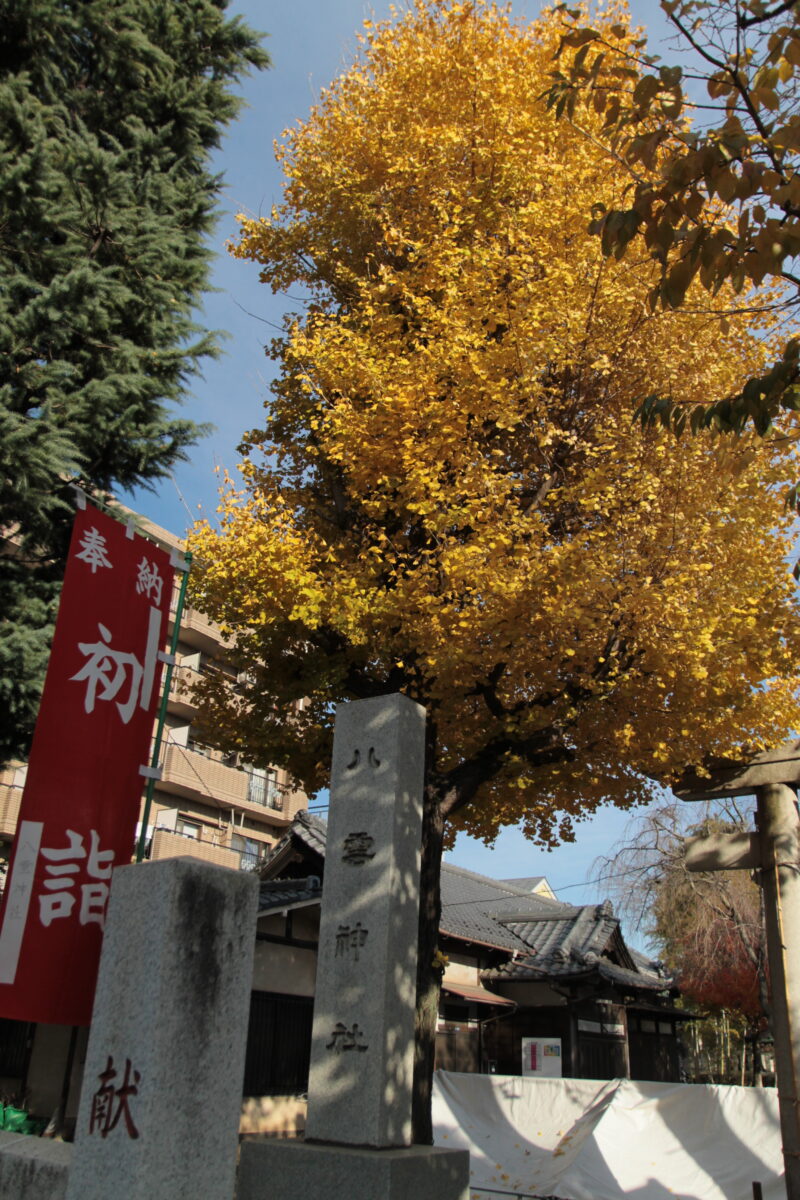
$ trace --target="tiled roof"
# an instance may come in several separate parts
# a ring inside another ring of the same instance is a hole
[[[542,883],[547,881],[545,876],[534,876],[527,877],[504,879],[498,882],[512,885],[526,891],[531,892]]]
[[[670,989],[673,981],[665,975],[654,975],[631,970],[614,963],[607,957],[590,953],[585,957],[566,954],[563,958],[558,955],[545,959],[534,956],[509,962],[494,969],[483,971],[481,977],[484,981],[509,982],[539,981],[556,978],[575,981],[597,975],[618,986],[637,990],[662,991]]]
[[[261,881],[258,910],[259,915],[276,910],[281,910],[321,900],[321,879],[317,876],[310,876],[304,879]]]
[[[653,959],[646,955],[634,949],[630,949],[630,953],[638,972],[655,980],[663,980],[669,978],[663,963]]]
[[[448,863],[443,863],[441,879],[442,907],[441,931],[459,938],[524,953],[527,949],[516,930],[498,918],[513,915],[531,918],[547,916],[569,907],[503,882],[497,881]]]
[[[557,905],[562,910],[544,914],[541,918],[531,921],[505,918],[504,922],[515,932],[539,961],[555,962],[575,958],[582,959],[589,954],[599,955],[603,953],[618,925],[610,904],[606,902],[600,905],[573,906]],[[555,909],[554,902],[549,903]]]
[[[324,857],[327,841],[327,821],[307,811],[302,811],[296,814],[292,828],[296,835],[312,849]]]
[[[265,861],[264,872],[269,877],[271,863],[274,871],[279,872],[285,864],[282,860],[291,854],[293,844],[299,842],[314,853],[324,858],[325,854],[327,826],[324,820],[306,811],[300,811],[295,816],[290,826],[272,848]]]
[[[665,973],[654,974],[630,970],[601,958],[597,965],[599,973],[604,977],[621,986],[639,989],[645,988],[660,991],[669,990],[674,984],[673,979]]]
[[[530,980],[556,976],[563,978],[597,974],[621,986],[662,990],[671,984],[659,965],[640,953],[627,951],[618,932],[619,923],[608,900],[598,905],[573,906],[530,891],[530,879],[500,882],[448,863],[443,863],[441,879],[442,906],[441,933],[465,941],[515,952],[512,960],[483,973],[484,980]],[[302,811],[273,851],[271,859],[297,841],[324,859],[328,824],[321,818]],[[624,957],[627,952],[635,969],[612,962],[608,955],[614,942]]]
[[[596,906],[589,905],[571,908],[560,916],[556,913],[525,922],[515,920],[503,921],[525,944],[527,954],[483,974],[488,979],[529,980],[547,977],[574,978],[595,973],[620,986],[661,990],[669,987],[672,981],[658,964],[639,953],[630,951],[623,945],[620,951],[619,924],[609,901]],[[628,954],[631,966],[612,961],[609,952],[614,949]]]

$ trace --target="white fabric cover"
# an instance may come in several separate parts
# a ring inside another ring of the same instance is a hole
[[[776,1090],[715,1085],[658,1084],[625,1080],[600,1081],[463,1074],[437,1071],[434,1084],[433,1114],[436,1145],[471,1151],[471,1200],[498,1200],[502,1197],[557,1197],[561,1200],[675,1200],[752,1200],[752,1181],[761,1182],[764,1200],[785,1200],[777,1097]]]

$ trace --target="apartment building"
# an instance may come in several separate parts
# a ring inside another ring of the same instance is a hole
[[[295,814],[308,805],[305,793],[291,789],[285,772],[277,768],[259,768],[221,754],[197,740],[193,726],[196,710],[191,697],[192,686],[207,672],[224,672],[233,688],[237,683],[236,673],[226,660],[225,648],[219,627],[194,608],[186,607],[182,615],[160,758],[163,777],[156,783],[146,833],[147,858],[159,859],[187,854],[234,869],[255,869],[291,823]],[[0,891],[3,871],[15,835],[26,771],[24,763],[0,771]],[[178,537],[140,517],[139,522],[146,534],[168,548],[181,548]],[[173,596],[170,638],[173,632],[178,592],[177,585]]]

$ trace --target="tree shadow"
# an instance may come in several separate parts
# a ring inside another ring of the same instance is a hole
[[[600,1084],[594,1081],[480,1077],[439,1072],[437,1076],[436,1115],[437,1143],[472,1150],[472,1194],[498,1200],[500,1195],[556,1198],[560,1200],[621,1200],[622,1196],[650,1200],[682,1197],[686,1200],[751,1200],[753,1180],[762,1183],[764,1200],[784,1200],[776,1099],[762,1090],[706,1085],[639,1083],[621,1079]],[[557,1089],[573,1093],[576,1109],[573,1121],[554,1145],[555,1124],[545,1138],[548,1117],[555,1115]],[[586,1105],[577,1111],[582,1094]]]

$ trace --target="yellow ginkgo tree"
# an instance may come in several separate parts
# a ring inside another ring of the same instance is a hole
[[[241,480],[223,489],[218,525],[195,530],[195,599],[230,635],[248,682],[234,692],[212,678],[204,686],[204,721],[219,743],[257,762],[281,762],[311,792],[326,783],[335,701],[402,691],[426,707],[428,717],[420,961],[416,1138],[430,1138],[426,1102],[438,992],[438,872],[447,831],[461,828],[490,840],[503,825],[518,824],[540,845],[571,837],[573,822],[605,803],[629,807],[647,798],[654,783],[705,755],[781,740],[800,718],[794,673],[800,644],[797,604],[786,560],[788,528],[777,487],[786,474],[787,445],[758,439],[677,441],[661,430],[631,428],[632,403],[646,384],[698,401],[754,374],[770,354],[770,330],[749,328],[745,315],[721,317],[727,300],[704,296],[703,313],[652,311],[646,301],[657,267],[647,256],[610,260],[587,230],[586,208],[599,198],[615,205],[627,178],[614,161],[548,112],[542,100],[559,35],[552,17],[524,27],[492,4],[418,0],[388,23],[366,27],[360,55],[278,148],[286,180],[284,199],[268,219],[243,219],[234,254],[260,264],[262,280],[275,290],[304,288],[309,300],[269,350],[278,368],[263,426],[245,435]]]
[[[666,65],[648,50],[644,37],[632,44],[626,22],[592,24],[587,7],[559,4],[553,14],[562,32],[546,99],[556,113],[581,127],[586,109],[591,113],[588,137],[603,144],[628,170],[629,186],[612,206],[600,199],[593,209],[592,230],[601,237],[604,251],[621,259],[631,245],[634,254],[649,253],[660,266],[651,283],[650,304],[667,308],[696,305],[703,288],[715,295],[724,285],[741,306],[773,302],[778,287],[788,317],[795,321],[800,300],[800,177],[797,170],[800,147],[800,6],[793,0],[660,0],[660,10],[681,50],[684,66]],[[751,423],[761,434],[771,434],[775,425],[796,434],[796,415],[800,410],[800,343],[792,338],[778,358],[745,382],[735,381],[730,391],[693,400],[654,391],[642,397],[638,413],[644,423],[660,423],[678,431],[708,428],[739,432]],[[797,485],[790,498],[798,504]]]

